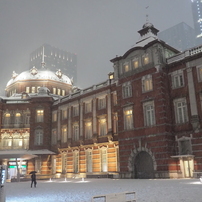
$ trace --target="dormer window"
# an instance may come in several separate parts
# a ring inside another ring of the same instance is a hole
[[[132,60],[133,68],[138,68],[139,66],[138,58],[135,58]]]
[[[56,72],[56,74],[60,79],[62,77],[62,73],[60,69]]]
[[[142,56],[143,60],[143,64],[145,65],[149,63],[149,55],[147,54],[145,54]]]
[[[124,72],[128,72],[129,70],[129,63],[124,63]]]

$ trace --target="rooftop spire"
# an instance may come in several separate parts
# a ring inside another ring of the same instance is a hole
[[[42,54],[42,60],[41,64],[42,68],[45,68],[45,63],[44,56],[45,58],[44,51],[44,47],[43,45]]]

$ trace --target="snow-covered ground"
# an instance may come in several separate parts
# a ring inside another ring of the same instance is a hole
[[[129,192],[136,191],[136,196],[137,202],[202,202],[202,183],[197,179],[160,179],[156,180],[138,179],[84,179],[84,181],[81,179],[69,179],[65,180],[57,179],[52,181],[38,180],[36,188],[30,188],[30,182],[20,182],[6,183],[5,189],[6,191],[6,202],[91,202],[92,197],[98,195],[103,195],[112,193]]]

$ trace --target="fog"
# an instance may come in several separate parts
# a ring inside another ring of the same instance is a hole
[[[78,80],[77,85],[81,88],[85,88],[92,85],[106,80],[109,72],[113,71],[113,67],[110,60],[117,55],[122,55],[135,44],[139,37],[138,31],[146,21],[146,15],[149,14],[149,21],[158,29],[162,31],[181,22],[184,22],[193,27],[193,22],[191,10],[191,0],[96,0],[0,0],[0,87],[1,95],[4,95],[4,90],[7,82],[11,77],[13,70],[18,73],[29,69],[29,57],[30,53],[45,43],[49,44],[57,48],[77,54],[77,64]]]

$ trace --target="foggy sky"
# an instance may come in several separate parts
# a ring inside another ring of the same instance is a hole
[[[45,43],[49,44],[57,48],[71,52],[76,53],[77,55],[78,86],[82,89],[106,80],[109,72],[113,71],[112,63],[108,61],[117,55],[121,56],[136,43],[139,38],[137,31],[141,29],[146,20],[146,14],[149,14],[149,21],[158,29],[162,31],[181,22],[184,22],[193,27],[193,22],[191,10],[191,0],[0,0],[0,85],[1,95],[4,95],[4,91],[6,84],[11,77],[13,71],[19,73],[29,69],[29,57],[30,53]]]

